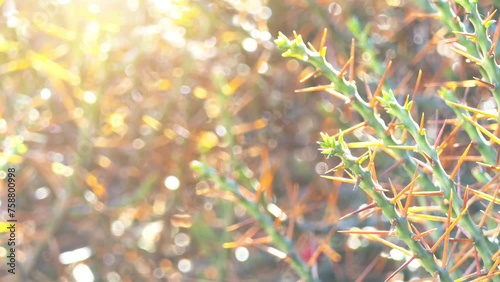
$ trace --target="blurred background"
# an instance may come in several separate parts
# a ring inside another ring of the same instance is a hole
[[[200,160],[215,168],[220,175],[231,176],[236,170],[268,191],[268,211],[284,210],[297,220],[292,236],[295,247],[307,262],[317,245],[327,240],[331,252],[312,261],[323,281],[355,281],[369,265],[371,272],[364,274],[365,281],[381,281],[401,264],[404,258],[375,243],[357,237],[328,234],[340,216],[368,202],[363,193],[318,177],[336,164],[318,153],[319,131],[334,133],[362,121],[349,108],[325,93],[293,93],[296,89],[326,83],[322,77],[299,81],[315,70],[296,61],[282,58],[273,42],[279,31],[291,37],[293,29],[318,48],[324,28],[328,28],[327,57],[336,68],[341,68],[349,57],[352,37],[356,40],[356,80],[361,93],[365,95],[364,78],[368,87],[374,90],[388,60],[395,59],[388,83],[398,94],[411,94],[418,69],[424,69],[424,81],[466,76],[467,72],[449,49],[436,47],[434,35],[441,26],[431,18],[418,17],[427,7],[406,0],[360,1],[289,0],[281,1],[251,0],[240,1],[170,0],[34,0],[26,1],[2,0],[1,4],[0,65],[0,178],[5,179],[7,167],[17,168],[17,281],[296,281],[297,277],[286,261],[276,258],[265,243],[242,244],[240,238],[265,236],[242,207],[232,201],[232,196],[213,188],[214,182],[198,179],[189,166],[193,160]],[[429,94],[436,89],[426,89],[420,96],[431,116],[443,104]],[[2,181],[0,193],[0,221],[6,221],[6,182]],[[411,265],[395,279],[408,279],[422,274],[417,265]],[[346,227],[385,224],[380,217],[361,222],[346,222]],[[1,281],[15,281],[7,272],[5,263],[0,263]],[[440,71],[456,63],[453,74]],[[0,257],[7,256],[7,245],[2,243]],[[7,234],[1,234],[1,242],[6,242]]]

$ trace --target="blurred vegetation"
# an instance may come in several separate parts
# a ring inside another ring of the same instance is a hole
[[[337,222],[339,217],[367,203],[367,196],[347,185],[318,177],[339,163],[324,158],[318,151],[319,132],[334,132],[363,121],[351,109],[325,92],[312,94],[294,93],[296,89],[326,83],[325,78],[317,77],[300,84],[300,80],[315,70],[295,60],[284,60],[272,42],[280,31],[289,36],[295,30],[315,46],[319,46],[324,27],[328,29],[327,56],[340,69],[349,58],[352,37],[356,40],[356,75],[360,96],[368,95],[361,83],[364,79],[368,88],[375,89],[388,61],[394,61],[387,83],[397,95],[411,92],[419,69],[425,70],[423,80],[427,82],[464,79],[474,72],[453,52],[436,43],[443,38],[440,23],[431,17],[418,16],[426,12],[424,4],[409,0],[359,1],[288,0],[284,1],[248,0],[243,1],[167,0],[86,1],[82,0],[0,0],[1,9],[0,60],[0,178],[5,179],[8,166],[17,169],[18,237],[18,281],[295,281],[299,278],[288,262],[270,243],[268,236],[233,194],[217,187],[220,183],[212,179],[200,179],[189,165],[196,159],[216,169],[215,175],[237,181],[243,198],[252,199],[254,191],[262,191],[264,209],[258,210],[275,221],[277,231],[289,235],[299,257],[310,264],[323,281],[354,281],[361,275],[365,281],[382,281],[399,266],[404,258],[379,244],[358,237],[334,233],[337,229],[388,224],[379,216]],[[436,88],[423,88],[415,107],[420,111],[443,120],[452,112],[435,96]],[[474,96],[461,89],[471,104],[491,105],[487,91],[474,90]],[[402,280],[429,276],[417,265],[412,265],[394,278]],[[2,181],[0,221],[6,221],[6,185]],[[396,169],[378,179],[398,181],[399,173]],[[12,281],[3,262],[0,266],[1,280]],[[7,251],[5,243],[0,249],[0,257],[5,257]],[[454,146],[447,155],[461,155]],[[317,246],[322,246],[322,255],[315,257]],[[391,159],[379,166],[389,168]],[[453,167],[457,160],[450,159],[448,167]],[[483,0],[485,8],[492,4]]]

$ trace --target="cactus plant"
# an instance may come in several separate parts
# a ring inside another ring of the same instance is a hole
[[[346,170],[347,180],[325,175],[331,180],[357,184],[373,200],[374,206],[379,207],[392,224],[392,228],[384,235],[395,236],[405,243],[410,256],[405,266],[413,259],[419,259],[427,272],[443,281],[462,280],[472,278],[484,280],[500,281],[498,265],[500,261],[498,235],[498,214],[490,215],[494,206],[500,203],[497,197],[498,188],[494,189],[499,169],[496,158],[496,145],[500,144],[496,131],[492,133],[489,128],[498,128],[498,113],[487,112],[460,103],[453,91],[458,87],[486,87],[500,104],[499,88],[494,84],[500,80],[500,69],[494,58],[494,52],[500,28],[498,24],[491,42],[487,28],[491,23],[492,14],[482,18],[476,1],[456,1],[466,12],[475,32],[470,34],[465,25],[454,12],[449,1],[436,1],[434,7],[444,25],[458,36],[454,51],[477,64],[483,77],[463,81],[439,83],[441,96],[456,114],[456,126],[453,135],[461,128],[469,135],[470,144],[460,157],[454,169],[447,173],[439,156],[449,144],[450,137],[432,145],[426,132],[424,115],[418,123],[412,116],[413,101],[408,98],[401,106],[392,90],[385,90],[385,80],[391,65],[390,61],[374,94],[366,100],[362,98],[352,77],[345,79],[343,69],[337,70],[326,60],[326,48],[323,43],[317,51],[311,44],[306,44],[300,35],[294,33],[294,39],[290,40],[282,33],[275,42],[280,50],[284,50],[283,56],[298,59],[310,64],[332,84],[311,88],[303,91],[326,91],[352,106],[365,121],[363,128],[369,128],[377,142],[346,142],[344,136],[353,130],[348,129],[333,136],[323,133],[319,144],[323,154],[340,158],[342,164],[336,168]],[[391,199],[390,191],[385,190],[377,180],[374,162],[377,151],[384,151],[403,167],[409,177],[410,184],[401,191],[394,191]],[[444,220],[438,235],[434,232],[434,245],[430,246],[414,225],[422,218],[431,220],[433,215],[417,215],[409,212],[409,206],[416,195],[431,198],[440,208],[440,216]],[[475,190],[469,187],[461,189],[457,173],[466,158],[471,147],[475,147],[481,155],[481,161],[477,162]],[[457,247],[451,254],[449,244],[457,239],[451,237],[459,229],[466,234],[465,241],[471,242],[476,255],[475,261],[479,267],[476,273],[465,273],[460,266],[463,261],[456,254],[464,254],[468,245]],[[468,209],[474,202],[483,202],[486,208],[481,219],[473,218]],[[392,119],[391,125],[386,124],[379,114],[379,104]],[[349,147],[359,148],[364,147],[366,152],[359,157],[353,156]],[[486,217],[497,217],[488,231],[483,230]],[[391,128],[396,122],[403,131],[405,138],[396,135]],[[372,231],[350,230],[353,234],[377,234]],[[487,119],[495,125],[486,127],[479,119]],[[352,54],[346,65],[355,63]],[[406,197],[404,206],[401,200]]]
[[[334,134],[320,133],[319,150],[328,158],[335,158],[341,163],[321,176],[326,179],[358,187],[368,196],[369,204],[345,215],[328,228],[328,237],[312,256],[316,257],[330,247],[329,240],[335,231],[376,241],[405,255],[407,261],[388,276],[389,280],[416,260],[436,281],[500,281],[500,252],[498,236],[500,228],[498,185],[500,176],[498,152],[500,124],[498,110],[493,111],[467,104],[467,99],[460,99],[459,89],[480,88],[488,91],[496,102],[500,106],[500,90],[496,84],[500,79],[500,68],[495,60],[495,52],[500,33],[500,25],[493,20],[495,13],[492,8],[487,14],[475,1],[415,1],[427,14],[419,15],[443,24],[435,37],[451,45],[451,50],[473,65],[481,77],[470,77],[465,80],[423,83],[420,70],[411,96],[396,95],[391,75],[392,61],[381,62],[359,20],[353,16],[346,24],[354,37],[349,55],[342,67],[336,67],[327,59],[326,30],[321,37],[320,45],[317,49],[295,32],[291,40],[281,32],[275,42],[284,57],[305,62],[313,70],[301,82],[320,76],[328,80],[329,84],[306,87],[295,92],[326,92],[357,113],[362,123],[346,126]],[[253,179],[246,178],[242,164],[236,164],[234,174],[225,178],[204,163],[192,162],[192,168],[204,177],[212,180],[217,187],[232,194],[236,203],[244,208],[258,226],[268,235],[266,243],[271,243],[304,281],[318,281],[318,277],[312,269],[315,260],[301,257],[291,234],[283,231],[279,216],[271,215],[265,205],[275,200],[263,191],[262,185]],[[421,85],[432,89],[434,96],[443,101],[452,116],[443,121],[435,119],[434,124],[442,124],[441,130],[429,134],[429,120],[415,109]],[[373,94],[365,80],[366,92],[357,89],[360,78],[356,76],[356,46],[372,59],[364,65],[365,70],[380,78]],[[380,211],[386,219],[385,229],[343,227],[342,221],[364,213],[375,214]],[[382,173],[378,164],[391,159],[392,165]],[[465,147],[460,152],[450,156],[446,151],[458,147]],[[400,175],[381,176],[397,169]],[[391,178],[397,178],[400,186],[392,184]],[[471,155],[476,151],[480,156]]]

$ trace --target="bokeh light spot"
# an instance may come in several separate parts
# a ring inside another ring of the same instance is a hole
[[[346,243],[349,248],[354,250],[358,249],[361,245],[361,241],[359,240],[358,236],[350,235],[352,236],[349,236]]]
[[[205,131],[203,132],[202,132],[199,138],[199,142],[198,144],[201,150],[207,151],[213,148],[218,145],[219,140],[218,136],[214,133],[210,131]]]
[[[401,0],[386,0],[386,3],[390,6],[397,7],[401,6]]]
[[[252,38],[245,38],[242,42],[243,49],[248,52],[253,52],[257,50],[258,45],[256,40]]]
[[[96,94],[90,91],[85,91],[83,94],[83,99],[86,103],[90,104],[94,104],[97,100],[97,98]]]
[[[328,12],[333,15],[335,16],[339,15],[342,11],[342,7],[337,3],[330,3],[328,7]]]
[[[44,88],[40,91],[40,95],[43,100],[47,100],[52,96],[52,92],[48,88]]]
[[[47,198],[50,194],[50,190],[46,187],[41,187],[37,189],[36,188],[34,195],[36,199],[41,200]]]
[[[196,98],[201,99],[205,99],[207,96],[207,90],[201,87],[195,87],[194,92],[193,90],[193,94]]]
[[[180,182],[178,178],[176,176],[170,175],[165,178],[164,184],[167,189],[172,190],[177,190],[180,186]]]
[[[132,143],[132,147],[137,150],[140,149],[144,148],[145,147],[145,143],[142,139],[138,138],[136,139],[134,139]]]
[[[6,132],[7,130],[7,123],[5,119],[0,119],[0,133],[2,133],[2,134]]]
[[[237,247],[235,251],[235,256],[238,261],[243,262],[247,261],[249,257],[249,252],[247,248],[243,247]]]
[[[96,279],[95,278],[91,269],[85,264],[80,263],[73,268],[72,274],[76,282],[92,282]]]
[[[192,264],[191,260],[187,259],[181,259],[180,261],[179,259],[178,266],[177,264],[179,270],[184,273],[190,272],[192,269]]]
[[[67,177],[71,176],[73,174],[74,170],[72,167],[70,167],[58,162],[53,162],[52,165],[52,171],[57,175],[61,175]]]
[[[59,261],[63,264],[70,264],[82,261],[88,259],[92,254],[92,250],[88,247],[84,247],[82,248],[74,249],[74,250],[61,253],[59,256]]]
[[[174,242],[177,246],[182,247],[187,247],[190,243],[190,237],[185,233],[181,233],[183,232],[176,234],[174,238]]]

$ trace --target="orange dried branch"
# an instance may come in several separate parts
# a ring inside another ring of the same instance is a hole
[[[355,75],[354,71],[355,61],[355,42],[354,37],[351,41],[351,47],[350,56],[352,59],[349,72],[349,81],[352,82],[354,81],[354,77]]]
[[[396,199],[393,203],[391,199],[391,203],[393,204],[396,203],[398,208],[400,212],[402,211],[403,207],[400,200],[398,199]],[[391,179],[389,177],[389,181],[391,189],[393,193],[393,195],[397,195],[398,194],[395,188],[392,183]]]
[[[469,193],[469,185],[467,185],[466,188],[466,190],[464,194],[462,206],[462,209],[466,209],[464,208],[468,205]]]
[[[356,179],[340,177],[333,176],[321,175],[321,177],[327,179],[335,181],[338,181],[349,184],[356,184]]]
[[[424,197],[437,196],[441,196],[445,193],[442,191],[420,191],[418,192],[413,192],[412,195],[414,197]],[[406,194],[404,195],[408,195],[410,194]]]
[[[487,82],[482,79],[474,77],[472,78],[477,81],[478,81],[478,82],[483,84],[487,87],[488,87],[493,90],[495,87],[495,85],[491,83]]]
[[[480,191],[470,188],[469,189],[474,195],[479,197],[485,200],[496,203],[496,204],[500,204],[500,199],[498,199],[495,195],[495,197]]]
[[[439,45],[454,43],[460,42],[459,41],[459,39],[455,37],[451,38],[446,38],[437,42],[436,44]]]
[[[397,201],[408,191],[412,188],[414,184],[418,179],[420,176],[421,175],[416,175],[411,182],[396,195],[395,195],[393,199],[390,200],[391,204],[393,204]],[[418,169],[417,170],[418,172]],[[392,183],[391,184],[392,186]]]
[[[481,274],[481,270],[480,259],[478,253],[477,248],[474,248],[475,252],[474,250],[475,261],[477,274],[479,277]]]
[[[410,14],[405,18],[404,23],[407,24],[408,24],[414,21],[415,19],[422,18],[427,19],[425,18],[434,19],[439,19],[442,17],[440,13],[429,13],[415,12]]]
[[[366,276],[370,273],[377,263],[379,261],[380,257],[381,256],[377,256],[366,268],[361,274],[355,281],[356,282],[360,282],[365,281]]]
[[[415,55],[411,61],[412,64],[416,64],[424,58],[426,54],[430,52],[434,47],[446,33],[447,32],[445,28],[441,28],[435,33],[430,41]]]
[[[466,52],[464,52],[464,51],[452,46],[453,47],[449,48],[458,54],[461,55],[467,59],[473,62],[474,62],[480,66],[484,65],[482,60],[477,58]]]
[[[350,68],[352,62],[354,58],[352,57],[350,57],[346,62],[342,68],[340,70],[338,75],[336,76],[340,78],[343,77],[348,68]]]
[[[329,257],[333,262],[339,262],[342,256],[335,251],[328,245],[330,241],[332,236],[334,235],[336,231],[336,226],[329,231],[329,232],[322,242],[311,256],[307,263],[308,266],[312,266],[317,260],[320,254],[323,253]]]
[[[454,34],[461,35],[467,37],[467,39],[472,40],[470,41],[476,42],[476,34],[474,33],[463,32],[457,31],[453,31]]]
[[[240,228],[246,225],[250,224],[254,222],[254,220],[253,218],[249,218],[235,224],[229,226],[225,228],[226,232],[231,232]]]
[[[484,224],[486,221],[487,214],[491,211],[495,202],[496,201],[490,201],[485,211],[479,224],[478,225],[480,228],[484,226]],[[493,198],[496,199],[497,199],[498,191],[500,187],[500,186],[497,186],[493,195]]]
[[[500,250],[498,250],[494,255],[493,253],[492,259],[496,259],[496,258],[500,257]]]
[[[496,216],[495,214],[491,215],[484,212],[485,211],[479,211],[495,222],[499,224],[500,224],[500,217],[494,217]],[[492,230],[486,231],[482,234],[488,234],[493,233],[497,230],[500,230],[500,226],[497,226],[497,228]]]
[[[245,232],[240,237],[237,241],[237,242],[241,242],[249,240],[257,234],[260,230],[261,229],[259,225],[256,225],[252,226]]]
[[[344,163],[340,163],[339,165],[335,166],[335,167],[330,169],[324,173],[325,175],[329,173],[334,172],[340,171],[344,169],[345,165]]]
[[[401,80],[393,91],[395,94],[400,93],[412,76],[412,74],[411,73],[407,73]]]
[[[395,116],[389,123],[387,126],[387,129],[385,131],[386,134],[391,134],[392,130],[397,126],[402,124],[400,123],[396,123],[397,119]]]
[[[320,70],[315,70],[315,71],[308,74],[298,81],[301,83],[304,83],[305,82],[316,75],[319,74]]]
[[[462,211],[458,216],[458,217],[454,219],[453,223],[450,224],[446,230],[436,242],[432,248],[430,253],[434,253],[437,249],[441,242],[445,239],[449,237],[449,234],[454,228],[458,223],[462,216],[467,212],[467,208],[466,208],[462,210]]]
[[[343,220],[359,213],[369,209],[374,208],[377,206],[376,202],[374,202],[357,210],[353,212],[349,213],[345,215],[340,218],[339,217],[339,221]]]
[[[471,281],[472,282],[486,282],[490,281],[490,278],[500,275],[500,271],[496,271],[498,272],[493,273],[483,276],[480,277]]]
[[[496,13],[497,12],[496,8],[493,12],[489,13],[488,12],[488,16],[482,20],[483,25],[489,22]]]
[[[493,54],[495,50],[498,43],[498,42],[500,35],[500,24],[499,25],[498,23],[500,23],[500,16],[499,17],[497,23],[497,25],[494,34],[492,41],[492,45],[488,53],[489,56],[491,57]]]
[[[346,96],[335,90],[330,88],[331,89],[325,89],[326,92],[331,95],[341,100],[346,104],[350,103],[351,99]]]
[[[391,231],[379,230],[366,230],[352,229],[350,230],[343,230],[337,231],[340,233],[349,234],[368,235],[366,234],[376,235],[387,236],[395,234]]]
[[[261,153],[262,156],[263,170],[262,174],[259,180],[259,185],[256,192],[255,197],[256,201],[260,200],[263,193],[265,193],[266,199],[270,200],[273,194],[272,183],[274,178],[275,172],[279,164],[278,162],[273,165],[270,164],[269,154],[268,150],[262,150]]]
[[[463,153],[458,161],[458,162],[454,169],[450,175],[450,179],[454,179],[455,178],[457,173],[458,173],[459,169],[463,163],[471,147],[472,143],[471,141]]]
[[[434,147],[437,148],[440,141],[446,125],[447,124],[446,122],[447,120],[444,121],[442,125],[440,130],[439,131],[437,135],[434,143]],[[438,152],[439,154],[439,151]]]
[[[425,114],[426,113],[422,112],[421,119],[419,127],[419,131],[420,135],[423,135],[425,131]]]
[[[364,148],[377,147],[383,144],[382,143],[381,141],[365,141],[363,142],[352,142],[347,144],[348,148]],[[364,153],[360,158],[365,156],[368,153]]]
[[[497,125],[499,124],[495,125],[496,127],[493,133],[493,135],[498,136],[500,132],[500,126]],[[492,146],[493,146],[493,143],[490,139],[489,145]],[[498,165],[498,160],[497,163]]]
[[[442,267],[445,268],[447,264],[447,259],[448,259],[447,255],[449,243],[449,233],[447,234],[444,240],[444,244],[442,262]],[[453,204],[453,189],[451,189],[450,192],[450,196],[448,205],[449,205],[448,213],[447,216],[447,220],[446,225],[448,229],[450,227],[451,217],[451,216],[453,212],[452,208]]]
[[[464,161],[471,162],[476,162],[476,163],[484,159],[482,156],[466,156],[464,159]],[[460,156],[443,156],[439,158],[441,159],[439,160],[444,161],[457,161],[462,157]]]
[[[320,43],[319,50],[321,50],[325,47],[327,35],[327,28],[324,28],[322,36]]]
[[[413,145],[390,145],[386,147],[389,147],[387,148],[395,149],[406,150],[413,151],[417,151],[417,146]]]
[[[228,242],[223,244],[223,248],[235,248],[245,246],[252,246],[259,245],[268,244],[272,243],[272,238],[269,236],[264,236],[266,237],[258,238],[254,239],[248,238],[246,240],[239,242],[238,241],[234,242]]]
[[[412,221],[425,221],[425,220],[442,222],[446,222],[446,217],[436,216],[424,214],[408,214],[408,219]]]
[[[497,225],[497,227],[493,229],[485,231],[483,234],[485,235],[483,236],[491,236],[495,234],[496,236],[494,237],[498,237],[498,236],[500,232],[500,225]],[[500,224],[500,220],[498,219],[492,218],[493,220],[499,224]]]
[[[412,97],[412,101],[416,101],[415,100],[418,94],[418,91],[420,84],[422,76],[422,70],[420,69],[418,73],[417,80],[414,89]],[[410,114],[413,110],[414,106],[414,104],[412,104],[410,110]]]
[[[493,268],[492,266],[489,272],[488,270],[488,275],[490,275],[494,273],[494,271],[498,269],[498,265],[500,264],[500,258],[498,258],[495,261],[494,265],[493,263]]]
[[[421,151],[422,156],[424,156],[424,157],[427,161],[428,162],[433,166],[434,166],[434,159],[433,161],[432,157],[429,156],[428,153],[424,152],[426,151]],[[424,131],[422,131],[421,134],[422,136],[424,133]]]
[[[376,148],[371,154],[371,150],[368,150],[369,154],[369,162],[368,166],[369,170],[373,170],[372,174],[374,175],[374,179],[375,179],[377,183],[378,181],[375,169],[375,158],[377,154],[378,150]]]
[[[297,89],[293,92],[298,93],[309,92],[322,91],[326,91],[324,90],[332,88],[335,86],[331,85],[321,85],[317,86],[309,87],[301,89]]]
[[[483,83],[478,81],[479,80],[465,80],[461,81],[451,81],[427,83],[425,85],[426,88],[443,87],[451,89],[454,89],[458,87],[464,87],[466,88],[473,87],[488,86]]]
[[[475,278],[477,279],[469,280],[477,276],[481,275],[481,273],[474,272],[476,273],[473,273],[466,275],[463,276],[458,279],[457,279],[453,282],[463,282],[467,281],[472,282],[472,281],[479,282],[486,282],[488,281],[482,278],[484,277]]]
[[[376,105],[377,101],[376,97],[380,96],[384,84],[387,76],[391,68],[392,64],[392,60],[390,60],[383,75],[377,88],[370,102],[369,106],[372,108]]]
[[[498,166],[491,165],[487,164],[477,161],[476,163],[481,166],[485,167],[485,168],[494,170],[495,171],[500,171],[500,167]]]
[[[411,184],[410,187],[408,194],[408,195],[404,208],[402,212],[402,216],[406,218],[408,213],[408,209],[412,199],[413,195],[414,184]]]
[[[407,210],[411,213],[424,212],[434,212],[442,210],[440,206],[418,206],[416,207],[411,207]]]
[[[399,272],[407,266],[416,258],[416,254],[414,254],[411,258],[402,265],[386,279],[384,282],[386,282],[388,281],[393,277]]]
[[[318,52],[314,46],[309,42],[307,42],[308,47],[313,51],[313,52],[318,53]]]
[[[432,167],[425,163],[421,161],[420,160],[413,157],[409,157],[414,161],[418,164],[418,165],[422,167],[422,172],[429,173],[427,174],[432,174],[433,172]],[[424,152],[423,155],[425,157],[429,157],[425,155],[426,154]]]
[[[323,244],[322,243],[321,248],[322,253],[326,255],[331,261],[336,263],[340,262],[341,258],[342,258],[340,254],[333,249],[327,244]]]
[[[471,238],[450,238],[448,239],[452,242],[465,243],[472,243],[473,241],[473,239]]]
[[[412,238],[415,240],[421,239],[422,238],[428,235],[437,230],[437,228],[433,228],[433,229],[428,230],[413,236]]]
[[[418,229],[412,224],[410,222],[410,227],[416,232],[416,236],[419,236],[418,240],[420,240],[426,249],[427,250],[429,251],[430,250],[430,246],[429,245],[426,241],[424,237],[425,236],[420,236],[424,233],[420,233]]]
[[[307,87],[309,88],[298,89],[293,92],[298,93],[309,92],[320,91],[324,91],[333,96],[345,102],[346,104],[350,102],[350,99],[346,96],[340,93],[333,89],[334,85],[319,85],[321,86]]]
[[[341,133],[344,137],[345,136],[349,134],[350,134],[359,129],[362,129],[366,127],[367,123],[367,121],[364,121],[349,128],[332,136],[333,138],[337,138]]]
[[[363,74],[363,80],[365,88],[365,90],[367,94],[367,99],[368,101],[372,101],[373,97],[373,95],[366,79],[366,74]]]
[[[444,141],[439,145],[437,150],[439,155],[449,144],[450,140],[452,140],[453,139],[460,129],[463,123],[464,122],[460,122],[452,131]]]
[[[498,113],[492,113],[480,110],[476,108],[471,107],[461,104],[456,103],[449,101],[445,101],[446,103],[455,107],[463,109],[474,113],[477,114],[477,118],[482,118],[483,116],[487,118],[491,118],[496,119],[498,115]]]
[[[452,273],[466,261],[472,254],[474,250],[474,248],[470,248],[469,251],[460,257],[460,259],[456,262],[454,266],[450,268],[449,272]]]
[[[362,234],[362,236],[378,242],[383,244],[393,249],[397,250],[401,252],[407,256],[412,256],[412,253],[405,249],[390,242],[379,237],[375,235],[369,234]]]
[[[384,171],[383,171],[381,175],[386,175],[391,171],[396,168],[400,166],[404,163],[404,160],[400,159],[392,165]]]

